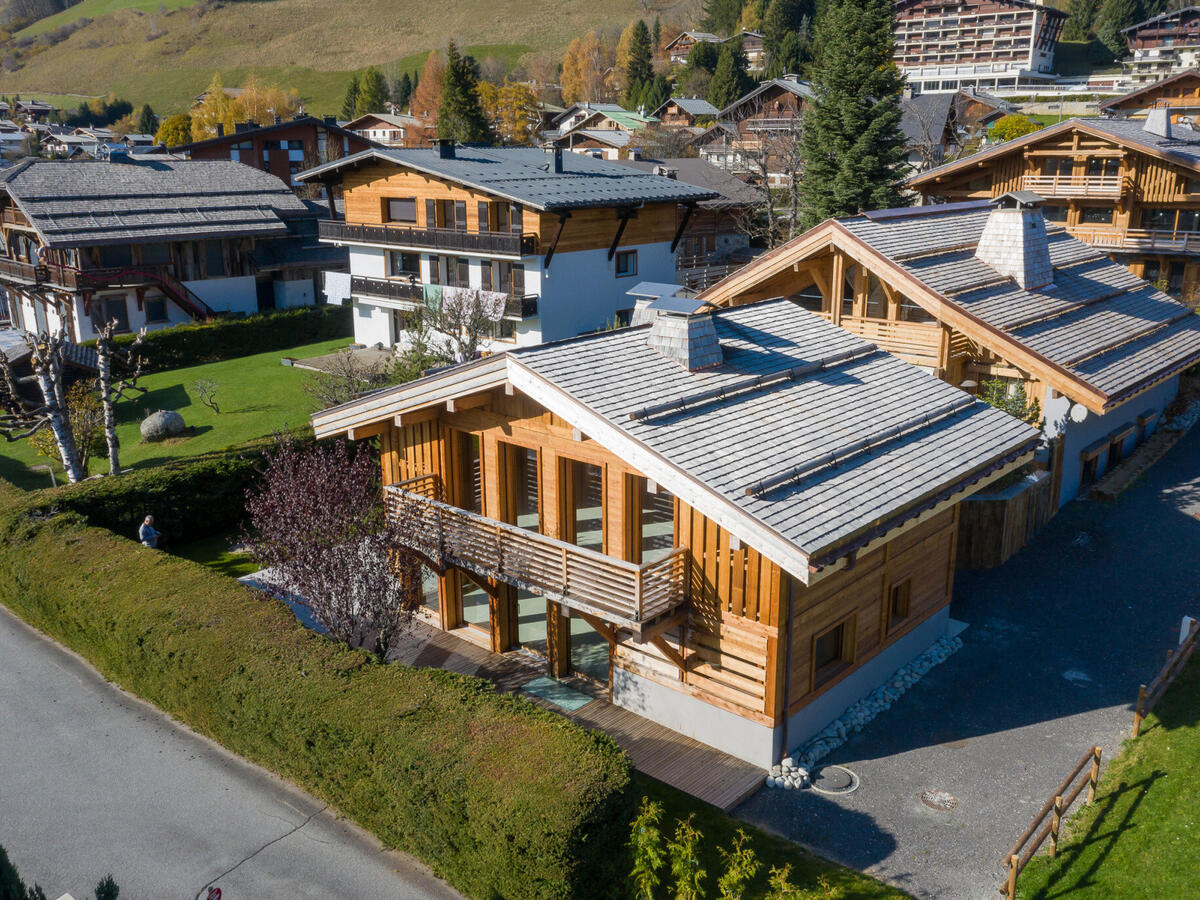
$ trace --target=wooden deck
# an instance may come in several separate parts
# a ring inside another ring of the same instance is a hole
[[[599,689],[585,682],[574,680],[568,682],[572,688],[596,698],[572,714],[533,695],[525,694],[532,702],[572,719],[587,728],[605,730],[628,754],[637,770],[724,811],[732,809],[762,785],[766,774],[762,769],[710,747],[618,706],[601,697]],[[513,692],[545,673],[545,664],[521,650],[497,655],[466,639],[417,621],[392,658],[407,665],[445,669],[492,680],[501,691]]]

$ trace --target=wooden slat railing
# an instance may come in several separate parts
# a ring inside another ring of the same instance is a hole
[[[1094,746],[1084,754],[1068,776],[1062,782],[1035,818],[1002,861],[1008,872],[1005,881],[1000,887],[1000,891],[1010,900],[1016,898],[1016,885],[1018,876],[1047,838],[1051,840],[1051,857],[1056,855],[1062,821],[1066,813],[1086,786],[1088,790],[1086,805],[1094,802],[1101,760],[1101,747]],[[1091,765],[1085,778],[1079,779],[1090,761]]]
[[[319,237],[324,240],[404,246],[437,250],[491,253],[514,256],[534,255],[537,251],[536,235],[506,232],[472,232],[464,230],[441,228],[418,228],[380,224],[361,224],[327,219],[318,221]]]
[[[1168,651],[1166,663],[1149,685],[1140,685],[1133,720],[1132,738],[1137,738],[1140,734],[1141,726],[1145,718],[1153,709],[1176,678],[1180,674],[1200,642],[1200,620],[1196,620],[1192,624],[1186,637],[1177,649]]]
[[[1200,232],[1176,231],[1153,229],[1128,229],[1080,226],[1070,226],[1066,229],[1075,237],[1096,247],[1138,250],[1155,250],[1175,252],[1200,253]]]
[[[1024,190],[1035,192],[1046,198],[1119,198],[1124,191],[1126,180],[1124,176],[1087,176],[1025,175],[1022,179],[1022,186]]]
[[[920,323],[884,320],[843,315],[840,319],[840,326],[876,345],[881,349],[918,363],[937,366],[941,340],[940,327],[935,323]],[[828,320],[832,318],[829,313],[819,313]]]
[[[6,276],[20,280],[24,282],[39,283],[44,280],[45,274],[44,269],[34,264],[15,259],[0,256],[0,276]]]
[[[436,499],[438,481],[426,476],[386,487],[385,492],[388,515],[405,523],[402,539],[409,547],[440,566],[452,565],[529,590],[579,612],[587,613],[622,628],[629,628],[640,639],[643,628],[681,606],[686,600],[686,548],[678,548],[662,559],[640,566],[455,507]]]

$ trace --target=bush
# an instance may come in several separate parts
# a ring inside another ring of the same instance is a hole
[[[218,319],[205,323],[187,324],[151,332],[146,335],[143,352],[146,363],[143,371],[147,374],[198,365],[352,336],[351,309],[347,306],[325,305],[287,310],[239,318]],[[113,341],[119,347],[132,343],[135,335],[122,335]],[[95,346],[95,341],[88,341],[86,346]]]
[[[459,890],[471,897],[582,898],[613,894],[627,865],[622,848],[632,810],[629,761],[608,736],[581,728],[514,695],[498,695],[490,683],[456,673],[377,664],[366,653],[335,644],[301,627],[287,608],[194,563],[141,547],[66,514],[42,519],[23,514],[24,497],[0,485],[0,602],[91,661],[104,675],[235,752],[297,783],[377,835],[384,843],[416,855]]]

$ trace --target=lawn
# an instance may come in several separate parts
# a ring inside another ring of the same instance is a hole
[[[219,573],[235,579],[256,572],[260,568],[247,554],[231,552],[231,542],[236,539],[228,535],[217,535],[179,546],[170,545],[167,549],[172,554],[204,565]]]
[[[121,446],[121,464],[127,468],[150,466],[169,460],[217,450],[279,431],[305,425],[318,404],[302,389],[310,373],[281,365],[282,356],[305,357],[325,354],[350,343],[347,338],[145,376],[139,384],[148,391],[118,404],[118,436]],[[0,446],[0,476],[26,490],[49,486],[49,477],[44,468],[49,461],[39,455],[26,441]],[[180,412],[193,433],[159,443],[140,442],[140,422],[149,412],[170,409]],[[219,415],[200,403],[193,386],[200,378],[217,383],[216,403],[220,409]],[[107,460],[102,456],[91,460],[90,473],[105,472]]]
[[[135,9],[147,13],[156,13],[162,8],[169,11],[192,5],[199,0],[85,0],[54,15],[43,18],[16,33],[17,38],[31,37],[83,18],[93,18],[125,9]]]
[[[1020,877],[1018,895],[1026,900],[1058,898],[1154,898],[1158,900],[1197,896],[1197,848],[1200,844],[1200,746],[1200,656],[1195,656],[1143,726],[1141,737],[1128,742],[1101,778],[1095,804],[1084,808],[1069,821],[1069,833],[1056,859],[1043,856],[1035,859]]]

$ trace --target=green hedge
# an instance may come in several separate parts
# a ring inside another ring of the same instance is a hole
[[[205,323],[186,324],[147,333],[144,346],[145,368],[146,373],[177,369],[351,336],[353,332],[350,306],[323,305],[267,313],[239,318],[224,318]],[[115,340],[119,346],[134,341],[134,335],[122,335]],[[94,340],[86,344],[94,347]]]
[[[263,451],[274,443],[274,438],[264,438],[222,450],[132,471],[117,477],[104,477],[29,493],[28,507],[43,514],[56,511],[76,512],[89,523],[133,539],[145,515],[153,514],[166,543],[177,544],[234,531],[243,522],[247,488],[258,478],[264,466]]]
[[[147,549],[83,522],[77,515],[29,516],[26,496],[0,485],[0,602],[91,661],[104,675],[230,749],[294,781],[393,846],[418,856],[460,891],[472,897],[557,898],[606,896],[618,893],[632,803],[629,761],[608,736],[585,730],[518,697],[497,694],[485,681],[448,672],[377,664],[366,654],[339,646],[299,626],[288,609],[192,562]]]

